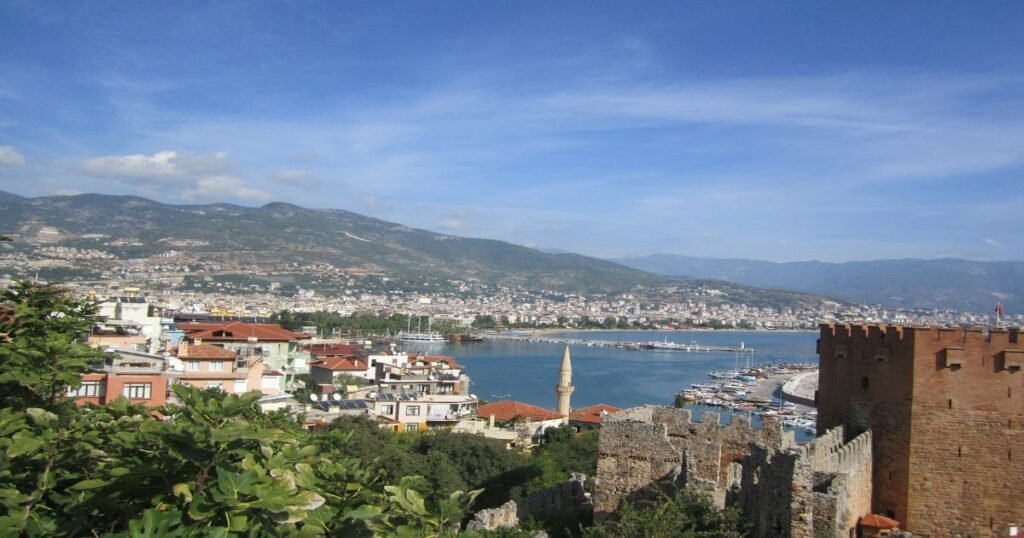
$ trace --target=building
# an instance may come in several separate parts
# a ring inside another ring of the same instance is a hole
[[[375,415],[396,432],[416,432],[431,429],[450,429],[463,419],[472,416],[476,412],[478,401],[474,396],[418,394],[414,393],[379,393],[368,399]]]
[[[579,432],[590,430],[599,429],[605,418],[610,415],[621,411],[621,409],[607,404],[598,404],[574,410],[569,415],[569,425]]]
[[[820,372],[817,399],[819,432],[842,425],[849,436],[870,430],[873,438],[872,512],[897,520],[916,536],[1008,536],[1009,529],[1024,522],[1024,504],[1019,493],[1024,475],[1024,342],[1018,329],[947,328],[821,324],[818,346]]]
[[[243,393],[255,390],[271,395],[279,393],[280,373],[271,371],[264,376],[265,369],[259,358],[249,357],[241,357],[232,350],[206,344],[190,344],[182,339],[177,350],[177,357],[181,370],[178,382],[202,389],[216,388],[228,393]]]
[[[505,400],[479,406],[477,410],[478,417],[512,425],[527,435],[535,439],[543,436],[544,430],[550,427],[558,427],[564,424],[565,416],[556,412],[526,403],[512,400]]]
[[[77,390],[70,391],[68,395],[79,405],[95,404],[100,405],[106,404],[120,397],[128,399],[131,403],[154,407],[162,406],[166,403],[170,383],[176,380],[177,376],[164,357],[128,350],[120,350],[112,353],[103,360],[92,365],[89,372],[81,375],[81,384]]]
[[[291,381],[291,376],[308,373],[309,352],[302,349],[304,343],[311,335],[289,331],[275,324],[230,321],[228,322],[190,322],[177,324],[177,328],[185,333],[185,337],[194,344],[207,344],[228,349],[245,358],[259,358],[266,369],[284,373],[285,384]],[[286,386],[280,386],[277,390],[284,390]]]

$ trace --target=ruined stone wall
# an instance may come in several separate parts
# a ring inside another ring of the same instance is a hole
[[[655,481],[669,479],[707,491],[719,504],[725,500],[725,492],[736,479],[737,472],[730,473],[733,464],[739,464],[749,454],[751,445],[759,444],[774,450],[780,450],[794,445],[792,433],[784,433],[779,422],[767,421],[761,429],[754,429],[745,417],[735,417],[730,424],[722,427],[718,414],[705,413],[700,422],[693,422],[690,411],[665,407],[646,406],[627,410],[605,418],[601,432],[598,451],[598,472],[594,492],[595,516],[600,517],[615,511],[625,498]]]
[[[634,493],[657,480],[668,479],[708,493],[718,504],[738,507],[753,526],[753,536],[761,538],[788,538],[849,537],[855,529],[858,517],[870,511],[872,470],[872,435],[867,431],[846,443],[843,427],[829,431],[810,445],[797,446],[777,422],[768,420],[763,428],[754,429],[744,417],[735,417],[729,425],[720,425],[718,415],[706,414],[701,422],[692,422],[690,411],[649,406],[627,410],[607,418],[602,427],[599,445],[598,473],[594,494],[595,517],[607,516]]]
[[[511,500],[496,508],[480,510],[467,525],[467,530],[492,530],[516,527],[522,522],[535,518],[556,517],[571,527],[577,522],[588,519],[592,508],[584,490],[585,475],[574,473],[571,479],[517,500]]]
[[[955,530],[976,536],[988,536],[1024,519],[1024,503],[1011,493],[1024,475],[1024,428],[1024,373],[1016,366],[1024,355],[1024,343],[1017,329],[910,328],[845,325],[822,325],[819,343],[821,374],[819,385],[819,431],[841,424],[847,426],[847,436],[870,427],[873,433],[873,511],[892,516],[917,535],[946,536]]]

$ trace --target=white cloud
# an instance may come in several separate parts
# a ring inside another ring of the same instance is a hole
[[[992,238],[984,238],[983,242],[991,246],[999,247],[1003,247],[1002,243]]]
[[[206,175],[224,171],[228,168],[225,153],[220,152],[209,155],[180,155],[174,151],[161,151],[152,155],[138,154],[119,156],[105,156],[86,160],[81,165],[82,171],[91,176],[129,181],[157,181],[168,178]]]
[[[5,145],[0,147],[0,169],[10,166],[23,166],[26,162],[23,156],[15,150],[13,146]]]
[[[206,154],[180,154],[175,151],[161,151],[151,155],[141,154],[97,157],[83,161],[79,168],[88,175],[100,178],[112,179],[131,185],[140,195],[160,197],[161,192],[186,200],[213,203],[228,199],[265,202],[274,199],[271,194],[263,190],[249,186],[244,180],[230,173],[232,167],[225,152]]]
[[[242,200],[267,202],[273,200],[273,194],[246,186],[242,179],[232,176],[212,176],[200,178],[192,188],[188,189],[182,193],[183,197],[189,200],[206,203],[215,203],[227,198],[232,198]]]

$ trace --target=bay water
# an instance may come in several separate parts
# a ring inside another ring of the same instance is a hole
[[[816,344],[818,332],[734,331],[587,331],[550,333],[545,338],[558,338],[642,343],[653,341],[686,344],[754,348],[754,353],[720,352],[694,352],[659,350],[629,350],[624,348],[577,345],[570,346],[575,390],[572,396],[572,408],[578,408],[600,403],[626,408],[647,404],[672,405],[676,393],[692,384],[710,381],[707,373],[717,370],[731,370],[738,365],[787,362],[792,363],[817,363]],[[435,354],[454,356],[471,378],[470,392],[482,400],[492,401],[512,399],[550,409],[555,407],[555,387],[564,345],[553,343],[490,339],[483,342],[434,345],[422,350]]]

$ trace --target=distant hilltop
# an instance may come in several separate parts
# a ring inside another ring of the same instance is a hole
[[[704,258],[667,254],[642,256],[612,260],[627,266],[667,276],[716,279],[762,288],[778,288],[833,296],[860,303],[889,305],[906,308],[948,309],[984,313],[993,312],[996,304],[1001,304],[1006,312],[1016,314],[1024,311],[1024,261],[1003,261],[985,262],[960,259],[903,259],[829,263],[813,261],[780,263],[756,260]]]
[[[122,259],[140,259],[186,252],[190,257],[220,263],[222,274],[228,267],[279,271],[282,267],[327,264],[347,274],[376,274],[423,283],[426,279],[467,281],[527,289],[586,294],[619,293],[635,290],[694,289],[710,285],[728,295],[727,301],[755,306],[796,307],[817,305],[828,299],[810,294],[760,290],[730,283],[689,280],[658,275],[609,261],[571,253],[549,253],[501,241],[453,236],[417,229],[339,209],[309,209],[278,201],[257,208],[228,204],[172,205],[134,196],[90,194],[28,198],[0,191],[0,233],[14,239],[13,247],[27,248],[45,243],[88,250],[101,249]],[[707,302],[723,301],[711,296]]]

